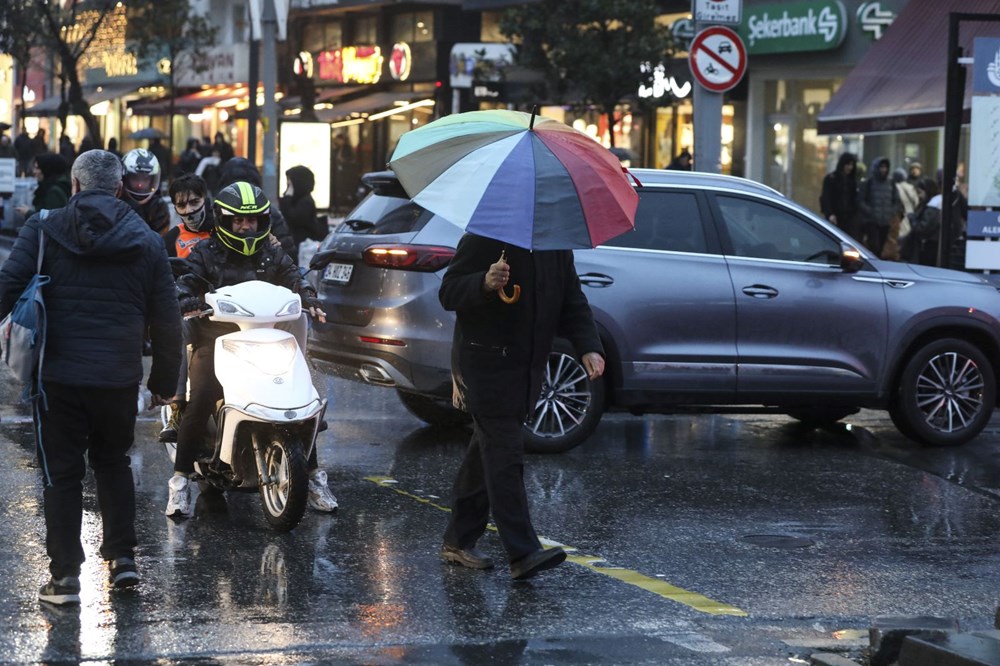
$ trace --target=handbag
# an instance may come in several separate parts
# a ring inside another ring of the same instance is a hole
[[[39,246],[36,272],[20,295],[11,311],[0,323],[0,356],[5,364],[10,368],[17,379],[27,384],[27,393],[30,398],[40,393],[40,378],[46,338],[46,312],[42,294],[42,287],[50,281],[50,277],[41,274],[45,238],[43,230],[39,226]]]

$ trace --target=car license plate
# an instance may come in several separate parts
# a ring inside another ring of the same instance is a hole
[[[353,269],[353,265],[336,263],[331,263],[326,266],[323,277],[324,281],[340,284],[347,284],[350,280]]]

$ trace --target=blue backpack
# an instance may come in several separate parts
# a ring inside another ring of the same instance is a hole
[[[42,294],[42,287],[50,281],[50,277],[41,274],[45,237],[39,226],[39,244],[36,273],[31,279],[19,297],[10,313],[0,322],[0,358],[12,371],[17,379],[26,384],[24,398],[32,399],[42,394],[41,385],[41,370],[46,339],[46,312]],[[41,216],[43,220],[47,211],[43,211]]]

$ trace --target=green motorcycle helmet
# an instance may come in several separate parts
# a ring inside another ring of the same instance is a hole
[[[240,254],[251,256],[257,253],[268,242],[268,237],[271,231],[270,203],[259,187],[247,182],[235,182],[221,190],[216,197],[213,206],[216,234],[220,241],[228,248]],[[237,218],[257,218],[257,231],[249,233],[238,233],[234,231],[233,222]]]

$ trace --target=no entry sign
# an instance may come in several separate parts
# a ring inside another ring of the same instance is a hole
[[[699,32],[692,41],[689,51],[689,64],[692,74],[700,85],[711,92],[725,92],[738,84],[746,71],[747,57],[745,46],[736,32],[729,28],[721,26],[713,26]]]

